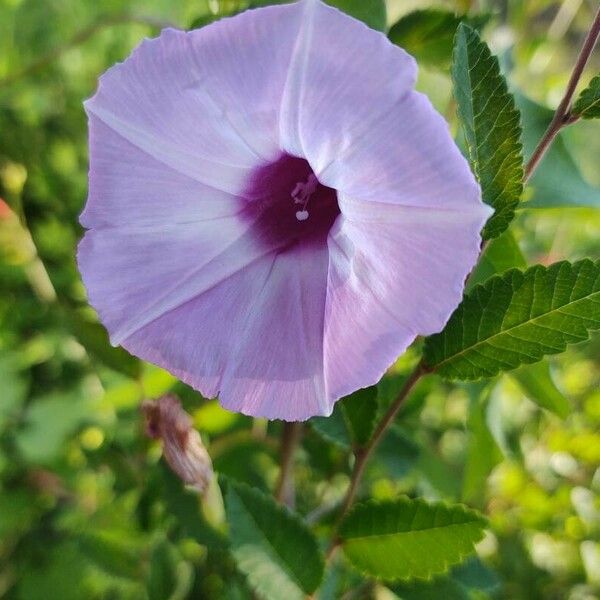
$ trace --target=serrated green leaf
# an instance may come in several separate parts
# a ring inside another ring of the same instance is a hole
[[[460,563],[466,556],[474,551],[474,544],[482,538],[486,522],[484,518],[476,512],[461,505],[449,505],[439,502],[429,503],[422,499],[410,499],[405,497],[392,501],[381,502],[371,501],[357,505],[344,522],[340,530],[344,552],[352,564],[365,574],[388,580],[421,578],[428,579],[437,574],[446,572],[450,566]]]
[[[251,586],[260,597],[269,600],[287,600],[302,599],[316,590],[322,579],[324,568],[323,559],[316,540],[310,531],[297,516],[286,508],[279,505],[271,498],[245,485],[228,480],[226,486],[225,499],[227,518],[230,528],[231,551],[238,567],[247,577]]]
[[[527,209],[573,207],[600,207],[600,189],[589,184],[583,177],[564,140],[564,133],[559,133],[545,154],[527,185],[526,200],[520,207]],[[526,160],[530,157],[545,132],[553,117],[554,111],[538,104],[520,94],[516,94],[515,98],[521,114],[523,129],[522,141]]]
[[[591,81],[588,87],[582,91],[572,110],[573,114],[579,115],[585,119],[600,118],[600,74],[597,74]]]
[[[519,203],[523,188],[523,168],[520,121],[520,117],[513,98],[500,71],[498,61],[474,29],[461,22],[456,35],[453,56],[452,75],[458,113],[464,132],[471,166],[481,186],[484,201],[495,209],[482,234],[485,240],[496,237],[506,229],[513,218],[515,209]]]
[[[353,440],[356,444],[361,445],[365,444],[369,439],[373,429],[378,408],[377,399],[377,386],[361,389],[340,401],[343,414],[346,420],[347,426]]]
[[[512,373],[511,374],[527,396],[532,402],[564,419],[568,416],[571,411],[571,407],[569,402],[555,384],[551,376],[549,366],[547,362],[540,362],[532,365],[525,365]]]
[[[386,8],[384,0],[325,0],[328,4],[337,8],[357,19],[362,21],[372,28],[383,32],[387,26],[387,17]]]
[[[476,29],[480,29],[489,19],[489,15],[483,15],[474,17],[458,16],[452,12],[436,8],[429,8],[412,11],[398,20],[390,29],[388,36],[391,41],[404,49],[412,55],[422,64],[439,69],[446,69],[450,68],[454,37],[459,24],[464,21]]]
[[[600,263],[585,259],[576,263],[560,262],[547,267],[537,265],[524,272],[515,269],[487,281],[467,294],[441,333],[431,336],[425,341],[424,359],[427,365],[446,378],[468,380],[490,376],[541,360],[543,356],[565,351],[566,345],[588,339],[588,331],[600,327]]]

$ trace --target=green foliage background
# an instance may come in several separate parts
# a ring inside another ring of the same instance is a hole
[[[164,26],[196,27],[245,3],[233,0],[0,0],[0,355],[0,357],[0,597],[28,600],[113,599],[252,598],[238,555],[257,560],[239,541],[231,553],[223,527],[222,499],[217,492],[201,505],[162,464],[159,446],[145,438],[139,411],[140,400],[175,391],[193,417],[219,473],[270,493],[278,477],[278,447],[281,424],[228,413],[158,369],[111,347],[89,306],[73,259],[81,230],[76,220],[87,195],[87,137],[82,101],[93,93],[98,75]],[[376,583],[364,578],[340,556],[319,590],[319,598],[472,598],[589,600],[600,597],[600,339],[597,334],[589,343],[571,347],[563,354],[482,382],[451,384],[431,375],[420,382],[368,468],[363,494],[383,501],[405,495],[469,504],[489,517],[489,528],[474,557],[433,582]],[[600,257],[600,121],[584,120],[564,130],[533,178],[510,230],[492,242],[471,283],[483,281],[494,273],[531,264]],[[578,49],[593,17],[596,2],[516,1],[459,1],[434,4],[452,14],[466,13],[497,56],[522,113],[524,150],[530,155],[562,95]],[[349,483],[351,433],[363,436],[343,406],[330,418],[308,423],[296,461],[296,510],[323,535],[331,528],[331,512]],[[416,54],[421,68],[418,88],[427,93],[460,138],[449,76],[453,34],[459,21],[438,15],[425,29],[414,26],[423,16],[391,29],[391,38]],[[415,349],[403,357],[364,402],[365,410],[384,411],[418,356]],[[335,1],[376,27],[383,24],[382,2]],[[432,2],[387,1],[387,25]],[[239,506],[263,506],[244,488],[235,488]],[[585,74],[584,85],[600,70],[598,51]],[[299,582],[305,591],[312,586],[310,573]]]

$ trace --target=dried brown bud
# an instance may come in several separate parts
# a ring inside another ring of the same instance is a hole
[[[171,468],[182,480],[186,484],[192,487],[202,494],[209,486],[213,473],[210,457],[202,443],[199,433],[194,429],[190,417],[183,409],[179,401],[175,396],[167,395],[155,401],[147,400],[142,403],[142,410],[146,419],[146,433],[153,438],[162,440],[164,457]]]

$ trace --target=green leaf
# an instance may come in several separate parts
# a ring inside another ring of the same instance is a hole
[[[588,87],[582,91],[572,110],[573,114],[579,115],[585,119],[600,118],[600,74],[597,74],[591,81]]]
[[[67,395],[59,392],[37,399],[29,405],[25,413],[23,427],[16,430],[16,441],[18,449],[25,460],[31,463],[49,465],[67,450],[66,441],[85,423],[93,420],[94,414],[92,401],[88,400],[85,395],[73,392]]]
[[[372,28],[383,32],[387,26],[387,19],[386,6],[384,0],[324,0],[330,5],[336,7],[346,13],[357,19],[362,21]]]
[[[422,499],[411,499],[404,497],[393,501],[378,502],[372,501],[357,505],[344,522],[341,529],[342,544],[345,554],[352,564],[365,574],[388,580],[420,578],[428,579],[434,575],[446,572],[449,567],[462,561],[464,557],[474,551],[474,544],[482,538],[486,522],[481,515],[461,505],[449,505],[440,502],[428,503]]]
[[[564,133],[559,133],[544,156],[527,185],[526,195],[527,201],[520,206],[526,208],[600,207],[600,189],[589,184],[583,177],[564,140]],[[526,161],[530,156],[545,132],[553,117],[554,111],[538,104],[520,94],[514,95],[522,116],[523,132],[522,139]]]
[[[557,387],[551,376],[549,366],[547,362],[540,362],[532,365],[525,365],[512,373],[512,377],[516,380],[523,391],[532,402],[564,419],[571,413],[571,407],[569,402]]]
[[[312,428],[325,440],[336,445],[341,448],[346,449],[350,448],[352,442],[345,417],[342,411],[340,403],[337,402],[332,413],[329,417],[312,417],[309,422]]]
[[[482,234],[485,239],[495,238],[506,229],[513,218],[515,209],[519,203],[523,188],[523,171],[520,120],[519,113],[500,70],[497,58],[492,55],[488,47],[471,27],[461,23],[456,34],[453,57],[452,74],[458,113],[464,132],[471,166],[480,183],[484,201],[495,209],[494,215],[489,219]]]
[[[404,16],[392,26],[388,34],[391,41],[404,49],[412,55],[422,64],[439,69],[449,69],[451,61],[454,38],[459,24],[464,21],[476,29],[480,29],[488,20],[488,14],[474,17],[458,16],[452,12],[435,8],[430,8],[413,11]]]
[[[7,353],[0,353],[0,382],[2,382],[2,398],[0,402],[0,431],[17,416],[19,410],[23,404],[27,395],[28,385],[20,370],[18,362],[15,355]]]
[[[346,420],[347,426],[353,441],[359,445],[364,445],[369,439],[373,430],[378,407],[377,400],[377,386],[361,389],[340,401],[343,414]]]
[[[503,455],[494,438],[487,424],[487,407],[492,387],[488,383],[482,384],[473,383],[468,385],[469,401],[469,410],[467,424],[469,433],[467,455],[463,480],[462,499],[471,503],[482,500],[485,495],[485,485],[488,477],[494,467],[502,461]]]
[[[146,589],[149,600],[182,600],[189,597],[194,576],[192,566],[183,560],[176,548],[165,539],[160,539],[155,545],[151,553],[148,576],[146,582]]]
[[[527,267],[525,258],[511,231],[507,230],[488,244],[477,265],[469,277],[465,290],[469,291],[476,285],[484,282],[494,275],[502,273],[512,268],[524,269]]]
[[[129,377],[134,378],[138,377],[141,372],[141,363],[126,351],[123,348],[111,346],[105,329],[98,323],[86,320],[75,312],[69,312],[69,323],[75,336],[88,352],[107,366]]]
[[[299,600],[314,592],[322,580],[324,568],[323,559],[315,538],[299,517],[284,507],[277,505],[273,499],[245,485],[227,479],[225,497],[226,512],[230,528],[231,551],[238,567],[248,578],[249,583],[260,597],[270,600]]]
[[[511,370],[521,365],[537,362],[545,355],[563,352],[568,344],[588,339],[588,330],[600,328],[600,263],[585,259],[576,263],[560,262],[547,267],[537,265],[524,272],[515,269],[494,277],[467,294],[441,333],[429,337],[425,342],[424,359],[427,365],[446,378],[468,380],[490,377],[502,371]]]

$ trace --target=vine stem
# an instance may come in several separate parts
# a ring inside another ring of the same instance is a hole
[[[286,505],[291,508],[294,504],[294,482],[293,475],[294,453],[299,443],[302,432],[302,423],[298,422],[284,422],[281,438],[281,449],[280,454],[281,458],[280,473],[275,492],[275,497],[277,501]]]
[[[600,35],[600,7],[585,39],[576,61],[564,95],[544,135],[536,147],[525,168],[524,180],[526,184],[556,136],[563,127],[578,120],[579,116],[571,113],[571,104],[578,83],[585,67]]]
[[[337,532],[342,521],[353,504],[367,463],[388,428],[394,420],[412,390],[421,377],[431,371],[421,361],[408,377],[398,395],[388,409],[365,446],[354,450],[355,461],[349,486],[342,503],[333,531],[331,543],[326,553],[326,561],[332,557],[339,543]]]

